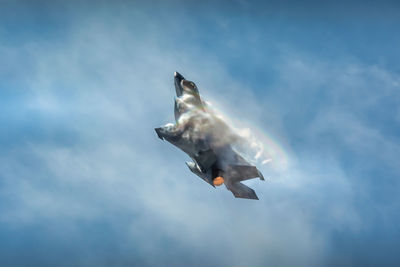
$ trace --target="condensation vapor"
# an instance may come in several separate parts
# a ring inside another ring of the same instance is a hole
[[[245,129],[235,128],[230,120],[219,112],[208,102],[202,101],[198,95],[185,94],[176,99],[178,108],[181,114],[176,124],[166,124],[170,131],[181,132],[184,139],[192,143],[199,144],[203,144],[213,149],[229,145],[249,161],[255,164],[265,164],[271,161],[271,157],[265,151],[263,143],[254,135],[250,129],[246,128]]]

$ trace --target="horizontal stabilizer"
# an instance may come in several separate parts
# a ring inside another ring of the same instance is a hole
[[[237,182],[235,183],[226,185],[228,190],[230,190],[236,198],[238,198],[253,199],[258,200],[258,198],[254,190],[239,182]]]
[[[231,165],[227,168],[228,176],[229,176],[232,183],[238,182],[258,177],[262,180],[264,180],[264,178],[260,171],[254,166],[246,165]]]

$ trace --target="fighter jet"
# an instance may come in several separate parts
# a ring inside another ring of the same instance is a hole
[[[176,94],[174,110],[176,124],[170,124],[154,129],[161,140],[165,140],[182,150],[193,160],[185,163],[191,171],[213,187],[225,184],[226,188],[231,191],[236,198],[258,199],[254,190],[241,183],[242,181],[258,177],[262,180],[264,180],[263,176],[259,170],[248,162],[238,153],[221,133],[224,129],[229,127],[225,123],[214,116],[209,110],[206,103],[201,99],[198,88],[194,82],[187,80],[179,73],[175,71],[174,79]]]

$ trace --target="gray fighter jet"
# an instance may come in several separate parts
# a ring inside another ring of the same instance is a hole
[[[254,190],[241,183],[242,181],[258,177],[262,180],[264,180],[263,176],[258,169],[250,164],[232,148],[231,144],[224,142],[220,142],[221,135],[215,133],[216,129],[220,129],[227,126],[221,121],[215,120],[211,120],[212,116],[207,110],[207,106],[200,97],[197,86],[192,82],[187,80],[180,74],[175,71],[174,78],[176,93],[174,112],[176,123],[157,128],[155,130],[159,138],[169,142],[183,151],[194,161],[185,163],[192,172],[214,187],[225,184],[226,188],[232,192],[236,198],[259,199]],[[204,123],[208,127],[202,127]]]

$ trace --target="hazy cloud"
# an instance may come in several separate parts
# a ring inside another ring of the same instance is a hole
[[[388,231],[394,229],[390,222],[399,206],[398,197],[378,198],[372,195],[377,183],[392,184],[390,195],[400,187],[394,176],[400,172],[395,160],[399,151],[396,130],[375,124],[373,116],[384,117],[389,107],[397,108],[399,78],[395,73],[381,67],[368,65],[352,60],[323,61],[282,47],[282,57],[268,63],[277,74],[276,80],[267,85],[257,82],[247,83],[230,73],[222,63],[199,44],[187,50],[179,50],[186,36],[179,34],[181,21],[172,19],[165,27],[150,14],[136,10],[130,21],[126,15],[105,17],[90,16],[70,24],[63,38],[34,40],[17,45],[1,45],[0,52],[8,68],[0,76],[4,82],[1,95],[5,110],[1,118],[3,126],[0,159],[1,234],[11,241],[15,232],[26,233],[10,243],[2,243],[1,262],[5,265],[56,264],[88,266],[131,265],[154,266],[219,266],[223,265],[236,266],[313,266],[328,265],[341,253],[339,237],[356,238],[358,233],[371,232],[377,226],[373,216],[380,216]],[[192,174],[185,165],[186,155],[158,139],[153,128],[173,119],[173,71],[180,70],[184,76],[196,82],[202,95],[231,119],[235,126],[253,129],[282,149],[285,154],[285,169],[268,163],[261,168],[268,181],[248,181],[260,196],[260,201],[237,200],[225,189],[214,189]],[[363,260],[349,259],[345,255],[336,262],[350,265]],[[391,122],[399,119],[394,111],[388,118]],[[384,189],[378,185],[378,193],[384,194]],[[386,172],[382,173],[378,165],[384,166]]]

